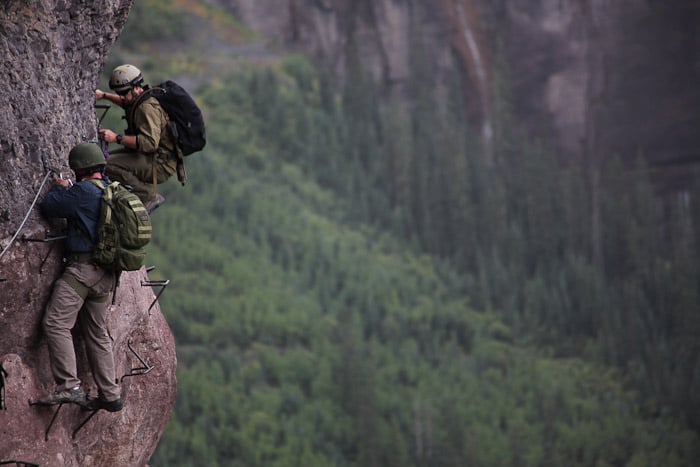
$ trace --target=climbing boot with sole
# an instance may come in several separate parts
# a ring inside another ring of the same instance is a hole
[[[111,412],[117,412],[123,409],[123,402],[120,398],[113,401],[105,401],[100,398],[96,398],[94,399],[90,399],[83,405],[83,409],[93,411],[102,409]]]
[[[44,405],[55,405],[65,403],[71,403],[84,404],[86,401],[86,394],[80,386],[71,389],[56,391],[38,400],[37,403]]]

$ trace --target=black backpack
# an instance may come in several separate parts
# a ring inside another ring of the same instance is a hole
[[[195,102],[186,90],[173,81],[168,80],[148,89],[142,94],[134,107],[134,109],[149,96],[155,97],[166,112],[170,118],[170,128],[184,156],[188,156],[203,149],[206,143],[205,126],[201,111]]]

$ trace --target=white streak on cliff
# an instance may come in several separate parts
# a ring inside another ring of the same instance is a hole
[[[462,33],[466,42],[472,61],[475,71],[477,90],[482,112],[481,133],[483,141],[486,160],[490,161],[492,158],[493,134],[492,118],[489,100],[487,73],[483,61],[476,38],[470,27],[466,13],[461,2],[457,0],[456,7],[459,20],[462,27]]]

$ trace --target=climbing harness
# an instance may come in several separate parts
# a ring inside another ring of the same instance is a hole
[[[34,207],[41,192],[50,174],[56,172],[54,169],[49,169],[44,177],[31,205],[19,227],[13,236],[8,244],[3,250],[0,254],[0,259],[7,252],[10,247],[17,237],[19,233],[24,226],[31,212]]]

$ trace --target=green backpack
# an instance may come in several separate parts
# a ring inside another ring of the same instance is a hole
[[[152,237],[152,226],[149,214],[139,198],[116,181],[107,184],[103,181],[98,179],[89,180],[103,191],[99,218],[96,231],[96,241],[93,247],[93,261],[106,269],[119,272],[139,270],[144,264],[146,253],[144,248],[150,241]]]

